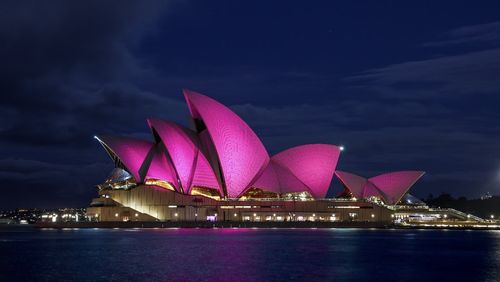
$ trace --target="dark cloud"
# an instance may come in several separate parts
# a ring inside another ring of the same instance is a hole
[[[0,206],[51,206],[72,205],[85,206],[95,193],[92,187],[104,178],[112,166],[104,152],[91,137],[96,134],[130,135],[143,138],[151,138],[145,119],[152,116],[187,124],[188,111],[180,91],[185,87],[202,92],[230,106],[254,128],[272,154],[296,145],[308,143],[326,143],[343,144],[347,149],[341,156],[338,168],[369,176],[393,170],[424,169],[429,173],[414,189],[419,196],[445,191],[461,195],[476,196],[487,191],[494,193],[498,182],[500,131],[499,119],[500,59],[498,18],[488,24],[465,26],[461,23],[438,34],[426,32],[409,36],[405,27],[415,31],[415,20],[397,27],[376,17],[372,26],[360,25],[341,15],[331,16],[336,9],[315,7],[305,14],[299,4],[292,14],[282,14],[277,25],[275,11],[282,11],[282,5],[262,9],[257,2],[244,9],[228,10],[228,5],[153,1],[149,2],[88,1],[77,3],[62,1],[37,2],[5,1],[0,4],[0,134],[0,177],[3,184]],[[414,54],[404,54],[412,48],[417,49]],[[365,17],[374,15],[370,8]],[[376,41],[369,33],[377,33]]]
[[[487,50],[451,56],[444,56],[437,58],[419,61],[412,61],[391,65],[381,68],[369,70],[362,74],[349,78],[348,81],[352,82],[365,81],[372,86],[376,86],[379,93],[391,98],[409,98],[420,99],[436,95],[454,96],[463,95],[496,95],[500,89],[500,84],[497,82],[500,77],[500,49]]]
[[[73,206],[84,206],[88,200],[95,194],[95,177],[105,178],[111,167],[108,163],[89,163],[91,164],[80,163],[72,165],[64,164],[57,164],[34,160],[20,159],[2,159],[0,162],[0,179],[2,179],[2,192],[3,196],[2,207],[5,208],[28,207],[53,207],[55,203],[66,203]]]
[[[69,3],[65,1],[49,1],[44,3],[33,1],[5,1],[0,4],[0,84],[1,97],[0,104],[0,141],[3,145],[0,176],[4,184],[2,192],[5,196],[0,204],[52,205],[65,203],[83,205],[95,191],[92,187],[105,176],[110,167],[99,162],[103,158],[88,157],[89,153],[99,149],[93,142],[92,135],[99,133],[133,134],[147,130],[145,120],[150,114],[176,118],[180,101],[146,91],[135,86],[135,81],[149,71],[133,50],[143,36],[155,32],[156,23],[168,7],[163,1],[132,1],[125,3],[118,1],[87,1],[79,3]],[[25,193],[32,196],[20,198]],[[78,199],[82,192],[86,196]],[[21,156],[31,159],[17,159]],[[18,201],[9,201],[13,197]]]
[[[485,50],[465,50],[462,54],[441,55],[434,58],[398,63],[375,69],[371,69],[345,79],[346,86],[344,90],[351,95],[338,95],[328,103],[321,105],[310,104],[273,108],[246,105],[233,107],[236,111],[252,123],[259,131],[273,153],[286,149],[286,145],[319,142],[342,144],[348,149],[342,155],[338,168],[370,176],[393,170],[422,169],[428,172],[423,181],[414,190],[417,195],[424,196],[428,193],[446,191],[463,195],[477,195],[487,192],[498,193],[499,147],[500,114],[497,109],[500,102],[500,49],[493,47]],[[499,24],[491,24],[461,28],[445,33],[457,44],[483,40],[496,41],[494,34],[500,34]]]
[[[500,22],[494,22],[490,23],[470,26],[465,26],[451,30],[443,34],[444,39],[440,41],[436,41],[432,42],[424,43],[423,46],[430,47],[443,47],[451,45],[455,45],[485,43],[489,43],[496,44],[500,43]]]
[[[50,1],[45,3],[17,1],[5,1],[0,6],[0,38],[4,44],[0,44],[0,56],[2,63],[0,70],[0,91],[2,95],[0,107],[8,112],[8,117],[3,118],[10,121],[1,131],[2,141],[46,145],[52,144],[57,146],[65,142],[73,142],[77,143],[94,130],[93,117],[108,113],[116,113],[116,106],[125,111],[132,109],[140,96],[144,96],[147,104],[151,95],[141,93],[140,89],[130,86],[129,81],[140,75],[143,70],[138,58],[131,54],[131,47],[145,32],[151,29],[165,7],[161,2],[149,2],[145,4],[139,1],[123,3],[115,2],[86,1],[81,3],[69,3],[62,1]],[[130,100],[130,104],[118,103],[125,99]]]

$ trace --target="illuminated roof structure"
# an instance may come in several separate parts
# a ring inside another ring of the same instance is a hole
[[[192,91],[184,90],[184,95],[188,104],[189,109],[197,127],[197,131],[201,133],[205,130],[208,134],[208,142],[215,150],[218,163],[222,171],[222,185],[226,191],[228,197],[234,198],[240,195],[261,173],[269,161],[269,156],[264,146],[254,132],[244,121],[228,108],[216,101],[208,97]]]
[[[128,171],[134,178],[138,182],[143,182],[145,175],[145,170],[140,170],[147,156],[152,149],[154,144],[149,141],[126,137],[100,136],[102,137],[95,137],[103,146],[115,163],[115,166],[120,167]]]
[[[156,119],[148,119],[148,123],[153,132],[157,142],[163,143],[170,159],[175,172],[178,177],[178,183],[175,183],[179,191],[189,194],[191,189],[195,185],[215,189],[219,191],[219,185],[215,175],[211,169],[207,159],[200,150],[200,142],[195,132],[172,122]]]
[[[155,142],[126,137],[96,137],[114,161],[116,167],[124,170],[129,173],[137,184],[159,185],[182,194],[195,195],[208,195],[215,198],[236,199],[247,196],[255,191],[262,191],[264,195],[274,195],[278,197],[283,194],[304,193],[317,199],[325,198],[335,172],[341,148],[330,144],[308,144],[290,148],[270,157],[266,149],[257,135],[243,120],[227,107],[207,96],[184,89],[184,95],[192,118],[194,130],[182,126],[173,122],[157,119],[147,119]],[[369,179],[343,172],[337,172],[337,176],[355,197],[365,198],[372,196],[378,196],[391,203],[396,203],[423,172],[401,172],[386,174]]]
[[[341,171],[336,171],[335,174],[345,187],[354,197],[359,198],[379,197],[389,204],[397,204],[401,199],[415,183],[415,182],[426,173],[422,171],[403,171],[386,173],[368,179],[354,174]]]
[[[152,179],[162,180],[171,183],[174,188],[176,188],[175,184],[177,179],[174,169],[172,165],[168,160],[165,153],[165,150],[161,144],[156,144],[153,149],[154,150],[150,165],[149,165],[145,179],[145,180]]]
[[[316,198],[325,198],[333,176],[336,167],[340,152],[339,147],[333,145],[323,144],[310,144],[291,148],[277,154],[271,158],[271,161],[262,175],[253,186],[277,193],[298,192],[306,191]]]

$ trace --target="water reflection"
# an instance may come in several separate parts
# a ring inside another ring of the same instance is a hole
[[[290,280],[371,280],[416,281],[426,280],[437,281],[463,280],[480,281],[498,279],[500,266],[500,231],[479,231],[389,230],[353,229],[186,229],[171,229],[126,229],[34,230],[30,232],[0,232],[0,272],[5,280],[39,280],[40,276],[47,280],[109,280],[113,281],[134,280],[183,281],[187,280],[236,281]]]

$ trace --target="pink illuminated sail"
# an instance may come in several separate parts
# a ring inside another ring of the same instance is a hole
[[[101,136],[96,138],[104,147],[112,159],[116,162],[116,158],[122,163],[124,167],[134,178],[138,182],[143,182],[143,176],[141,169],[142,165],[153,146],[153,143],[149,141],[126,137]]]
[[[174,169],[172,165],[167,158],[165,154],[165,150],[158,143],[154,149],[154,155],[149,166],[148,171],[146,175],[146,179],[155,179],[159,180],[168,181],[177,190],[177,178]]]
[[[157,119],[148,119],[148,123],[155,135],[156,133],[165,146],[168,155],[172,161],[174,170],[179,178],[183,193],[189,194],[193,186],[200,186],[219,190],[219,185],[216,177],[205,156],[200,150],[200,143],[198,137],[195,132],[179,125],[175,123]]]
[[[392,172],[380,175],[367,179],[357,175],[341,171],[337,171],[336,174],[339,179],[350,192],[356,197],[361,198],[378,197],[388,204],[394,204],[398,203],[411,187],[420,177],[424,175],[424,171],[408,171]]]
[[[314,198],[322,198],[326,197],[338,160],[340,152],[340,150],[338,146],[326,144],[309,144],[291,148],[280,153],[272,157],[272,161],[287,169],[302,182],[305,186],[309,188]]]
[[[368,180],[372,183],[386,195],[386,202],[393,204],[398,203],[403,196],[414,184],[419,178],[423,176],[425,172],[421,171],[401,171],[397,172],[392,172],[373,177]]]
[[[342,171],[336,171],[335,173],[337,177],[353,196],[357,198],[362,198],[364,194],[364,191],[367,180],[366,178],[350,173]]]
[[[184,94],[192,116],[198,124],[202,123],[208,132],[216,152],[218,161],[222,170],[221,175],[228,197],[235,198],[253,183],[263,170],[269,161],[269,157],[267,152],[260,140],[250,127],[230,109],[216,101],[204,95],[188,90],[184,90]],[[204,130],[204,128],[199,128],[199,131]]]
[[[258,188],[268,191],[280,194],[284,193],[299,192],[307,192],[311,193],[310,187],[308,187],[300,180],[287,168],[283,167],[272,160],[271,160],[265,170],[257,180],[252,186]]]

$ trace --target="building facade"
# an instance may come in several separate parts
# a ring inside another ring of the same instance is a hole
[[[394,219],[394,207],[400,204],[410,188],[425,172],[419,171],[392,172],[367,179],[350,173],[335,170],[341,151],[340,146],[329,144],[308,144],[287,149],[271,157],[259,138],[243,120],[227,107],[207,96],[184,89],[184,95],[191,115],[192,129],[162,119],[147,119],[153,140],[142,140],[128,137],[102,136],[94,137],[99,141],[114,163],[115,168],[107,179],[98,186],[99,197],[94,199],[87,211],[88,216],[98,221],[327,221],[390,221]],[[344,185],[345,190],[337,197],[326,198],[334,176]]]

